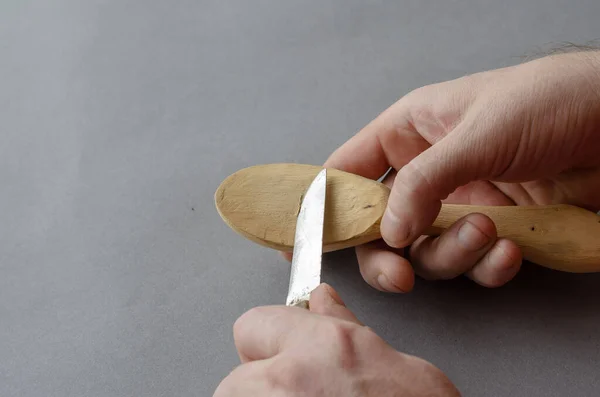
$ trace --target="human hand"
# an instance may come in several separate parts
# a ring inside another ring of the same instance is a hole
[[[368,328],[360,324],[355,316],[344,304],[334,289],[323,283],[310,295],[310,311],[294,307],[271,306],[251,309],[237,320],[234,326],[234,338],[242,364],[221,382],[213,396],[217,397],[290,396],[319,396],[392,397],[399,396],[458,397],[460,393],[440,370],[422,359],[396,351]]]
[[[324,165],[378,180],[391,167],[392,171],[384,181],[392,189],[381,225],[382,240],[356,248],[362,276],[372,286],[382,291],[405,292],[412,290],[415,272],[426,279],[449,279],[464,274],[481,285],[492,287],[500,286],[512,279],[520,269],[522,257],[519,247],[508,239],[498,238],[493,221],[481,214],[471,214],[459,220],[439,237],[420,236],[436,219],[442,203],[490,205],[573,204],[595,211],[600,208],[600,51],[550,56],[516,66],[480,73],[420,88],[403,97],[332,154]]]

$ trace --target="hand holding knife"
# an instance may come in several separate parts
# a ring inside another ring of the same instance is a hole
[[[224,379],[213,396],[228,397],[254,395],[364,395],[368,389],[382,391],[386,396],[397,393],[417,395],[429,394],[433,388],[446,396],[459,397],[459,393],[441,371],[419,359],[399,353],[371,330],[363,326],[331,287],[318,288],[321,284],[321,271],[326,197],[327,171],[323,168],[312,181],[305,194],[297,217],[289,289],[285,305],[309,309],[310,296],[314,292],[312,312],[284,310],[278,305],[266,307],[259,311],[250,311],[237,320],[234,330],[235,344],[243,364]],[[310,338],[298,337],[310,333]]]

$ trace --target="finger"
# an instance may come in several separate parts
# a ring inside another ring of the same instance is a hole
[[[338,169],[372,179],[379,179],[391,167],[399,169],[428,147],[429,143],[415,131],[409,118],[410,100],[400,100],[378,116],[353,137],[335,151],[331,155],[324,164],[325,167]]]
[[[361,274],[367,283],[373,287],[381,291],[399,293],[412,291],[414,285],[414,273],[410,264],[403,256],[403,250],[391,249],[383,240],[379,240],[356,247],[357,258]],[[391,188],[397,171],[391,170],[381,182]]]
[[[234,340],[240,359],[244,362],[265,359],[275,356],[284,346],[287,340],[302,339],[302,334],[309,335],[315,322],[314,316],[308,310],[295,307],[275,306],[265,306],[251,309],[242,315],[234,324]]]
[[[386,110],[368,124],[358,133],[332,153],[323,165],[327,168],[332,168],[355,174],[372,179],[379,179],[391,168],[399,169],[431,145],[415,131],[409,118],[410,100],[400,100]],[[284,259],[288,261],[292,261],[292,253],[280,252]],[[391,183],[388,175],[386,184],[391,187]]]
[[[450,279],[464,273],[478,263],[494,245],[497,235],[495,226],[492,220],[485,215],[474,213],[460,219],[438,237],[424,237],[415,242],[410,248],[410,259],[416,273],[427,279]]]
[[[414,273],[410,264],[403,256],[403,250],[394,249],[390,247],[382,240],[378,240],[364,245],[356,247],[357,258],[362,276],[368,284],[381,291],[399,293],[404,292],[408,292],[414,288]],[[397,171],[391,170],[381,182],[391,188]]]
[[[381,291],[399,293],[408,292],[412,290],[414,286],[414,272],[408,260],[403,257],[401,251],[392,249],[385,244],[382,240],[356,247],[357,259],[359,263],[360,271],[363,278],[369,285]]]
[[[332,317],[362,325],[355,315],[348,309],[343,301],[336,291],[328,284],[323,283],[315,289],[311,294],[309,307],[311,312],[318,314]]]
[[[502,286],[514,278],[519,271],[522,263],[522,252],[515,242],[505,239],[499,239],[478,263],[465,274],[474,281],[483,286],[492,288]]]
[[[485,154],[483,150],[479,150],[479,142],[468,139],[473,135],[462,132],[454,132],[445,137],[436,144],[420,154],[398,171],[389,197],[387,207],[381,222],[381,235],[388,245],[397,248],[403,248],[414,242],[434,221],[441,207],[441,201],[457,188],[487,174],[484,166]]]
[[[454,190],[443,202],[446,204],[468,204],[490,206],[501,206],[516,205],[516,202],[501,191],[495,185],[488,181],[479,180],[477,181],[471,182]]]

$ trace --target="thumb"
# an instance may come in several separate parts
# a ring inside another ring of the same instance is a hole
[[[335,290],[329,285],[325,283],[322,283],[311,293],[309,306],[311,312],[322,315],[333,317],[362,325],[355,315],[347,308],[342,300]]]
[[[381,234],[386,243],[393,248],[404,248],[413,242],[433,223],[441,208],[441,201],[457,188],[483,176],[486,168],[483,159],[492,164],[495,158],[484,153],[485,145],[480,145],[472,139],[468,139],[470,134],[461,134],[457,131],[447,135],[441,140],[414,158],[398,171],[391,190],[386,210],[381,222]]]

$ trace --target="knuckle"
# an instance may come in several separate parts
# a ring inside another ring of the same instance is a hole
[[[312,371],[313,366],[307,363],[296,355],[293,360],[285,356],[281,356],[277,359],[273,360],[266,368],[264,374],[266,382],[271,390],[282,390],[290,392],[297,391],[307,391],[311,389],[311,386],[314,382],[314,377]]]
[[[337,345],[344,344],[353,339],[354,335],[356,332],[354,324],[350,324],[345,322],[339,321],[332,321],[327,323],[327,326],[323,329],[323,334],[326,338],[328,342],[332,342]]]
[[[357,331],[356,335],[357,339],[361,341],[360,347],[360,351],[371,353],[377,351],[392,349],[374,330],[367,326],[361,326]]]
[[[429,85],[424,85],[413,89],[406,94],[401,99],[409,103],[415,104],[426,103],[430,100],[435,91],[438,86],[437,84],[427,84]]]
[[[380,339],[370,328],[356,324],[347,322],[329,322],[327,327],[323,333],[324,338],[323,344],[332,348],[336,359],[341,368],[348,369],[355,368],[358,364],[358,360],[359,352],[373,345],[374,341]]]
[[[247,324],[251,324],[258,318],[262,317],[270,309],[263,307],[253,307],[244,313],[234,322],[233,329],[234,337],[241,335],[246,327]]]
[[[405,186],[407,192],[417,197],[422,197],[421,194],[428,192],[435,191],[435,182],[430,174],[429,169],[425,167],[420,161],[412,161],[407,164],[403,170],[403,175],[407,180],[407,186]]]

